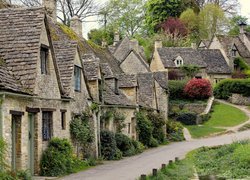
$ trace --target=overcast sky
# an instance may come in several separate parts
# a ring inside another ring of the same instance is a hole
[[[243,17],[244,16],[248,18],[248,22],[250,25],[250,0],[239,0],[240,4],[240,13]],[[98,28],[100,25],[96,22],[86,22],[88,23],[83,23],[83,35],[86,39],[87,37],[87,33],[92,29]],[[106,0],[96,0],[96,1],[101,3],[102,4],[103,4],[108,1]],[[97,17],[93,17],[87,20],[91,21],[96,20],[97,20]]]

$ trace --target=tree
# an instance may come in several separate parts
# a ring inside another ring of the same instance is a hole
[[[148,28],[151,33],[156,31],[158,28],[157,26],[162,22],[166,20],[169,17],[178,17],[181,13],[183,11],[182,2],[181,0],[148,0],[146,4],[146,23]]]
[[[106,29],[105,31],[105,28],[101,28],[99,29],[94,29],[90,30],[90,32],[88,34],[88,39],[98,45],[102,45],[102,41],[104,40],[107,44],[107,45],[111,45],[113,43],[114,31],[111,29]]]
[[[200,68],[198,66],[194,65],[183,65],[182,67],[181,65],[181,70],[185,75],[187,77],[191,79],[195,77],[195,76],[200,70]]]
[[[58,14],[57,18],[61,20],[63,24],[68,25],[69,25],[70,21],[71,18],[75,15],[76,15],[83,21],[88,17],[92,16],[97,14],[99,7],[98,9],[97,3],[93,0],[57,0],[57,8]],[[41,6],[42,4],[42,0],[15,0],[15,3],[24,5],[25,6],[30,7],[37,6]]]
[[[144,17],[144,9],[143,4],[144,6],[144,0],[125,0],[121,1],[113,0],[109,0],[109,2],[103,7],[99,13],[102,17],[104,22],[104,28],[106,25],[113,26],[113,30],[114,29],[118,30],[131,37],[133,37],[138,30],[140,30],[143,24]]]

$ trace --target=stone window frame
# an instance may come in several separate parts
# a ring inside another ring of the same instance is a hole
[[[42,139],[43,141],[47,141],[51,139],[53,136],[53,112],[51,111],[42,111]],[[46,115],[48,116],[45,116]]]
[[[66,114],[67,110],[60,110],[61,114],[61,126],[62,130],[66,130]]]
[[[49,74],[49,66],[48,68],[49,64],[49,46],[47,46],[43,44],[41,44],[40,51],[40,64],[41,74],[45,75]]]
[[[81,79],[83,78],[81,77],[82,75],[81,71],[82,73],[82,68],[80,66],[74,65],[74,90],[77,92],[81,92],[81,82],[82,80]]]

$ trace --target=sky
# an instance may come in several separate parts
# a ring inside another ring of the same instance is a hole
[[[239,10],[241,15],[246,17],[248,18],[248,22],[250,25],[250,0],[239,0],[240,6],[240,10]],[[101,25],[97,22],[85,22],[87,23],[83,23],[83,35],[86,39],[87,37],[87,33],[92,29],[99,28],[100,26]],[[94,21],[98,20],[97,17],[92,17],[86,20],[90,21]],[[109,0],[95,0],[99,3],[103,4]]]

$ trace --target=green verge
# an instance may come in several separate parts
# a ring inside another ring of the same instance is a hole
[[[189,131],[192,137],[195,138],[199,138],[211,135],[212,134],[221,132],[225,131],[225,129],[212,127],[208,126],[201,126],[193,125],[191,126],[186,126],[186,127]]]
[[[193,138],[199,138],[208,136],[213,134],[222,132],[227,130],[226,129],[222,127],[231,127],[236,126],[248,120],[247,116],[244,112],[239,109],[229,105],[221,103],[217,103],[213,106],[213,110],[211,114],[211,118],[206,122],[202,125],[199,126],[195,125],[190,126],[186,126],[190,133]]]

